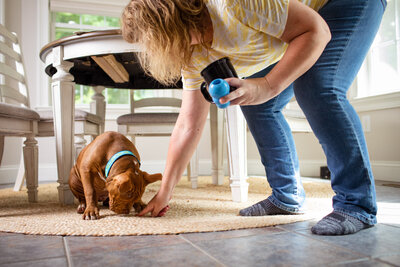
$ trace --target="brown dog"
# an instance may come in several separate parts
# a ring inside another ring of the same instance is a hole
[[[136,212],[140,212],[146,205],[140,200],[143,194],[147,185],[162,178],[161,173],[150,175],[140,170],[140,157],[134,145],[123,135],[116,132],[107,132],[99,136],[81,151],[75,164],[70,171],[69,185],[71,190],[75,197],[79,200],[78,213],[83,213],[83,219],[99,219],[99,214],[98,201],[104,201],[109,197],[109,206],[111,210],[119,214],[128,214],[133,206]],[[106,165],[113,156],[120,151],[131,151],[134,155],[125,155],[120,157],[114,162],[109,170],[109,175],[105,179],[105,173]]]

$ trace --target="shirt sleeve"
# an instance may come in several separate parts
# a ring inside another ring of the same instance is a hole
[[[201,71],[208,63],[207,59],[205,58],[204,57],[202,53],[204,52],[202,47],[198,46],[194,49],[191,59],[190,67],[186,67],[181,70],[182,81],[184,90],[199,90],[202,82],[204,81],[200,73]]]
[[[200,89],[201,84],[203,81],[199,73],[194,73],[186,70],[182,70],[181,73],[182,77],[183,89],[186,90],[196,90]]]
[[[284,31],[286,25],[288,13],[289,0],[234,0],[229,8],[230,8],[234,16],[240,21],[246,25],[256,30],[260,31],[277,38],[281,37]]]

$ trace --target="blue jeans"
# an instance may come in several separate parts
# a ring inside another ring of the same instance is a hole
[[[311,69],[299,78],[279,95],[263,104],[252,106],[241,106],[242,110],[260,153],[262,162],[265,167],[267,178],[272,190],[272,194],[268,199],[282,209],[293,212],[301,212],[304,205],[305,195],[299,176],[299,164],[291,131],[281,111],[294,94],[313,131],[323,148],[331,174],[331,182],[335,195],[333,199],[333,209],[353,216],[370,225],[375,224],[377,210],[375,188],[366,144],[359,117],[347,99],[346,94],[358,71],[373,41],[379,26],[386,4],[386,0],[330,0],[319,12],[330,27],[332,38],[321,56]],[[273,67],[272,65],[248,78],[265,76]]]

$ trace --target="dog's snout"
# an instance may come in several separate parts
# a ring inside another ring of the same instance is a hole
[[[110,205],[109,209],[118,214],[129,214],[131,209],[130,207],[132,206],[131,204],[127,205],[115,205],[116,203],[120,203],[117,201],[110,201]]]
[[[110,208],[111,210],[118,214],[128,214],[130,213],[130,209],[122,209],[114,208],[116,209]]]

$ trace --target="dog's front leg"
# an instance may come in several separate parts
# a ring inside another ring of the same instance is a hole
[[[85,220],[94,220],[99,219],[99,209],[97,205],[98,200],[94,185],[94,180],[97,174],[95,174],[90,172],[86,172],[81,174],[82,181],[86,203],[86,208],[83,214],[82,218]]]

